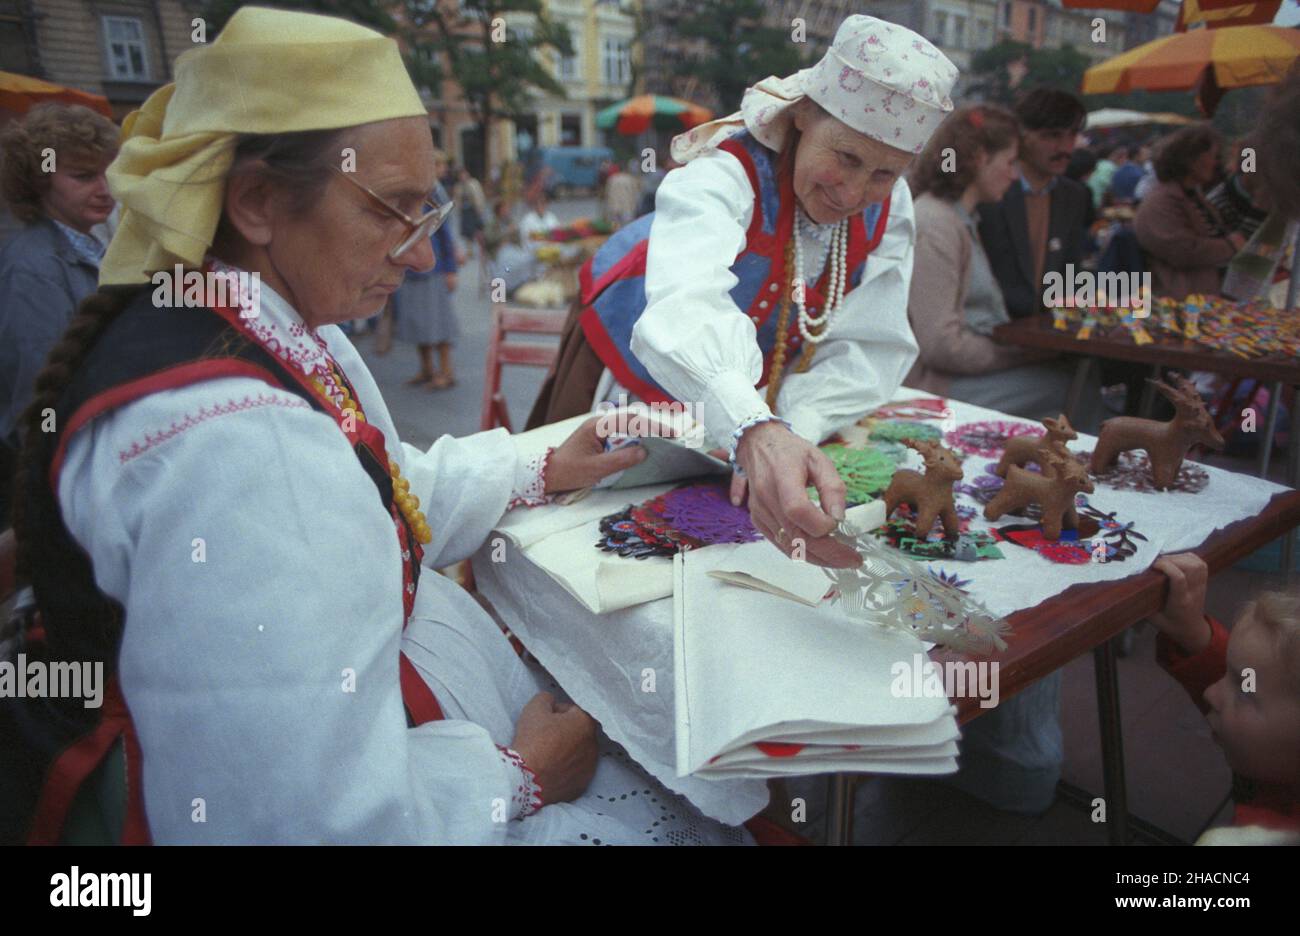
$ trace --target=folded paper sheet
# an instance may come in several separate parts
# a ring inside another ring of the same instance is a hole
[[[825,602],[812,608],[757,590],[732,586],[709,574],[729,557],[723,550],[705,549],[674,556],[674,664],[678,774],[705,777],[766,777],[842,770],[930,774],[954,772],[958,730],[948,698],[895,692],[897,665],[911,667],[914,655],[926,653],[920,641],[908,634],[849,618],[839,607]]]
[[[769,541],[761,541],[732,547],[714,546],[708,548],[718,552],[715,566],[708,574],[732,585],[754,589],[811,606],[819,604],[827,595],[832,583],[823,569],[806,561],[795,560],[786,556]],[[884,503],[877,500],[850,508],[846,517],[853,528],[865,532],[884,523]],[[729,549],[730,553],[722,554],[722,549]]]

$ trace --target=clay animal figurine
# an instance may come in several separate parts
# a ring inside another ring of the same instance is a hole
[[[1224,443],[1192,382],[1176,374],[1177,389],[1157,380],[1149,381],[1175,405],[1175,417],[1168,422],[1131,417],[1115,417],[1104,422],[1090,464],[1092,473],[1100,474],[1113,466],[1120,451],[1145,449],[1151,465],[1153,485],[1159,489],[1167,489],[1174,484],[1186,453],[1195,444],[1204,444],[1216,449],[1223,449]]]
[[[902,503],[908,503],[914,511],[916,536],[926,538],[936,518],[941,518],[946,538],[956,538],[959,533],[959,525],[954,503],[952,485],[964,477],[960,461],[953,452],[934,441],[904,440],[904,444],[920,453],[924,460],[925,470],[924,474],[911,469],[899,469],[894,474],[884,496],[887,518]]]
[[[1047,540],[1059,540],[1063,527],[1077,529],[1078,519],[1074,497],[1078,492],[1092,493],[1094,489],[1085,467],[1072,457],[1051,453],[1045,456],[1047,463],[1043,465],[1043,474],[1037,474],[1016,466],[1010,468],[1004,485],[985,508],[985,518],[992,521],[1007,513],[1017,511],[1032,503],[1041,505],[1043,534]]]
[[[1050,452],[1068,456],[1068,450],[1064,443],[1078,438],[1077,434],[1070,424],[1066,416],[1062,414],[1057,419],[1047,418],[1041,421],[1047,430],[1046,436],[1021,436],[1010,438],[995,471],[998,476],[1005,478],[1009,466],[1013,465],[1022,467],[1029,462],[1034,462],[1044,469],[1044,458]]]

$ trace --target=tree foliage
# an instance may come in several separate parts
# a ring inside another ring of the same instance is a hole
[[[1068,45],[1053,49],[1043,48],[1036,49],[1025,43],[1013,40],[1004,40],[989,48],[979,51],[972,57],[970,92],[990,102],[1010,105],[1022,90],[1041,85],[1077,92],[1091,60],[1072,46]]]
[[[790,32],[762,25],[763,4],[755,0],[701,0],[678,22],[675,32],[678,37],[699,40],[703,45],[703,51],[682,64],[681,73],[695,77],[715,90],[724,111],[737,109],[746,87],[770,75],[785,76],[799,70],[807,53],[806,45],[793,41]]]

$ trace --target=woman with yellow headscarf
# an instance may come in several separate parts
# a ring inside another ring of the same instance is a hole
[[[38,380],[19,477],[19,561],[35,592],[40,621],[20,635],[26,668],[83,666],[82,698],[29,697],[0,703],[0,749],[16,752],[0,770],[0,838],[45,842],[561,842],[742,841],[745,833],[710,822],[612,750],[588,715],[544,691],[543,675],[525,667],[480,605],[432,570],[472,553],[510,505],[541,503],[549,492],[586,486],[645,457],[631,450],[604,454],[592,420],[555,450],[529,451],[502,430],[438,442],[427,452],[402,444],[373,378],[337,323],[372,315],[410,272],[434,266],[430,235],[446,213],[424,203],[435,182],[428,120],[392,40],[336,18],[244,7],[215,42],[182,55],[175,78],[126,123],[121,153],[108,175],[125,213],[103,263],[100,291],[86,302]]]

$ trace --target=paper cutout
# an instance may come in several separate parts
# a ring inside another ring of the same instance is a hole
[[[901,443],[905,439],[915,441],[939,441],[942,437],[942,431],[937,427],[922,423],[897,420],[890,420],[876,423],[871,427],[869,438],[874,441]]]
[[[914,528],[914,516],[909,506],[903,504],[895,511],[894,518],[872,532],[891,546],[905,553],[927,559],[971,561],[986,559],[1002,559],[1005,555],[996,547],[994,537],[986,532],[970,530],[970,523],[977,513],[976,509],[966,504],[957,504],[956,508],[961,534],[957,539],[945,539],[941,521],[937,520],[927,536],[919,539]]]
[[[833,444],[823,446],[821,450],[829,457],[846,486],[846,501],[849,506],[865,503],[875,498],[886,489],[901,458],[902,446],[897,447],[901,456],[896,458],[874,446],[858,449]]]
[[[1121,490],[1132,490],[1139,493],[1163,493],[1154,486],[1149,458],[1145,452],[1126,451],[1119,454],[1116,464],[1106,471],[1092,474],[1096,482]],[[1209,485],[1209,474],[1194,463],[1184,460],[1179,470],[1174,483],[1168,491],[1197,494]],[[1091,453],[1076,453],[1081,456],[1091,457]]]
[[[872,412],[863,420],[864,424],[868,420],[913,420],[940,419],[950,414],[946,400],[942,398],[919,398],[914,400],[894,401],[883,405]]]
[[[1012,438],[1024,436],[1042,436],[1046,432],[1041,425],[1026,423],[996,420],[961,424],[945,436],[945,442],[947,446],[968,454],[988,457],[1000,454],[1005,448],[1008,441]]]
[[[967,579],[961,579],[955,574],[950,574],[941,569],[937,570],[931,566],[926,566],[931,575],[941,582],[964,593],[966,592],[966,586],[971,585],[971,580]]]
[[[1138,546],[1135,540],[1147,541],[1147,537],[1134,529],[1132,522],[1124,523],[1116,520],[1116,512],[1105,513],[1090,505],[1085,495],[1078,494],[1075,501],[1079,514],[1079,528],[1074,530],[1064,529],[1058,541],[1049,540],[1044,537],[1041,524],[1011,524],[994,528],[992,532],[997,539],[1033,550],[1054,563],[1063,564],[1085,564],[1095,561],[1123,561],[1137,553]]]
[[[728,486],[702,483],[681,486],[601,519],[600,524],[601,539],[594,545],[603,551],[638,558],[653,556],[670,556],[677,552],[720,543],[751,543],[762,538],[745,508],[730,505]]]
[[[857,550],[863,559],[862,565],[853,569],[825,569],[837,588],[835,599],[849,616],[905,631],[918,637],[963,652],[986,653],[1006,648],[1003,636],[1010,630],[1005,620],[992,614],[985,606],[916,562],[891,549],[871,535],[852,536],[841,527],[832,533],[837,540]]]

